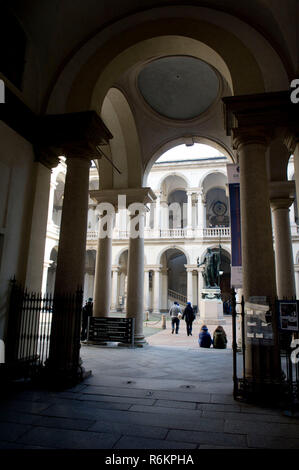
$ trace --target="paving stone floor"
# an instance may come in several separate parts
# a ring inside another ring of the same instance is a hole
[[[285,416],[282,410],[265,408],[237,402],[232,397],[232,350],[200,350],[192,338],[187,338],[184,331],[180,331],[180,344],[176,344],[169,328],[148,338],[149,344],[142,348],[131,348],[82,346],[81,353],[86,369],[92,369],[93,375],[72,389],[59,392],[40,390],[23,390],[2,398],[0,405],[0,449],[203,449],[242,448],[299,449],[299,418]]]

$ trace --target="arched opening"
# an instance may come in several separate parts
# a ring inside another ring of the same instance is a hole
[[[187,275],[186,270],[187,258],[183,251],[177,248],[169,248],[162,254],[160,263],[162,266],[161,273],[162,279],[161,286],[162,284],[161,295],[161,311],[168,311],[172,302],[176,300],[182,304],[182,305],[186,303],[187,293]]]
[[[57,259],[58,251],[58,247],[54,247],[51,251],[50,258],[50,264],[48,268],[47,275],[46,293],[51,294],[55,293],[54,292],[55,279],[56,275]]]

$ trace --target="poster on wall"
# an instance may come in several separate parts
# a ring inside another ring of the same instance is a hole
[[[228,182],[229,194],[230,208],[231,230],[231,248],[232,252],[231,257],[231,286],[237,288],[242,288],[242,263],[241,240],[241,222],[240,199],[240,172],[239,165],[235,164],[228,164],[227,167]]]
[[[278,307],[279,315],[279,326],[282,331],[299,331],[298,306],[298,302],[294,300],[295,301],[279,301],[278,303],[279,309]]]
[[[246,302],[245,305],[245,323],[246,339],[247,343],[255,344],[261,346],[274,345],[274,338],[273,327],[270,313],[268,305],[263,305],[258,303]]]

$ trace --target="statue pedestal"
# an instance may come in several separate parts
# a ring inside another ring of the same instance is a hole
[[[211,288],[209,289],[203,289],[202,292],[203,297],[200,302],[200,321],[205,324],[212,325],[225,325],[226,323],[225,319],[223,315],[223,304],[220,298],[220,294],[221,292],[219,288]]]

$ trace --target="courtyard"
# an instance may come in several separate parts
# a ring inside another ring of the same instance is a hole
[[[232,350],[199,349],[197,343],[199,324],[195,324],[193,337],[187,337],[183,324],[178,335],[172,335],[167,321],[167,328],[147,337],[147,345],[141,348],[102,347],[82,345],[81,354],[85,368],[92,371],[92,376],[73,388],[59,392],[29,387],[3,396],[0,407],[0,449],[200,449],[299,449],[299,420],[285,410],[262,407],[234,401],[232,394]]]

